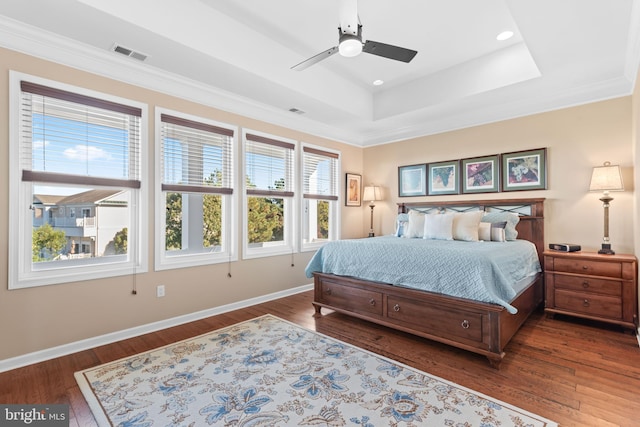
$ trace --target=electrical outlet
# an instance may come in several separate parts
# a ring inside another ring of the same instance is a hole
[[[156,294],[158,298],[166,296],[165,295],[165,286],[163,285],[158,285],[156,290]]]

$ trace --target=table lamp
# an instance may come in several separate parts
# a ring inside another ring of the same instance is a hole
[[[603,195],[599,200],[603,202],[604,212],[604,234],[602,247],[597,253],[604,254],[616,254],[611,248],[609,236],[609,211],[610,203],[613,199],[609,194],[610,191],[623,191],[624,187],[621,172],[619,165],[612,165],[608,161],[602,166],[595,167],[594,166],[589,191],[603,191]]]
[[[363,200],[367,201],[368,199],[370,202],[369,207],[371,208],[370,219],[370,231],[368,237],[373,237],[375,236],[373,228],[373,210],[375,206],[374,202],[377,201],[382,200],[382,192],[380,186],[371,185],[373,186],[365,186],[363,196]]]

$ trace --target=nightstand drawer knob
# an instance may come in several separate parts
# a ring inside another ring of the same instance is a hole
[[[585,299],[583,302],[583,306],[585,307],[589,307],[590,305],[590,303],[588,299]]]
[[[587,265],[583,265],[583,270],[588,270],[589,268],[589,266]]]
[[[400,307],[399,304],[395,304],[393,308],[395,312],[399,312],[400,311]]]
[[[463,320],[463,323],[462,321],[461,325],[464,329],[468,329],[470,326],[470,322],[467,320]]]
[[[324,292],[328,295],[331,295],[332,294],[332,290],[331,289],[328,289]]]
[[[369,300],[369,304],[372,306],[375,306],[376,304],[375,298],[374,300],[373,298]]]
[[[589,287],[589,282],[585,280],[582,284],[585,289]]]

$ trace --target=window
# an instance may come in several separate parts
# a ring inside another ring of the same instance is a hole
[[[337,239],[339,227],[338,222],[339,205],[338,200],[339,154],[308,146],[303,146],[303,185],[302,246],[303,250],[317,249],[320,245],[328,241]]]
[[[130,101],[33,77],[11,72],[11,92],[10,199],[18,201],[10,207],[10,233],[9,288],[18,288],[131,274],[146,270],[145,248],[140,243],[146,241],[145,228],[139,225],[143,214],[141,180],[143,173],[142,150],[142,123],[146,115],[144,106]]]
[[[157,132],[159,184],[157,200],[156,219],[158,226],[156,250],[156,269],[163,269],[208,264],[233,260],[235,256],[233,233],[235,224],[233,212],[235,204],[233,200],[233,164],[234,130],[224,125],[204,119],[158,109],[155,119],[160,128]]]
[[[294,251],[294,167],[294,143],[246,131],[244,141],[245,202],[244,219],[244,257],[251,257],[290,253]]]

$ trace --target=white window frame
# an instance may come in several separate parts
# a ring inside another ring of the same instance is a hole
[[[323,147],[302,142],[299,155],[300,173],[300,235],[299,244],[302,252],[313,251],[317,250],[328,241],[337,240],[340,238],[340,217],[342,200],[340,191],[342,175],[341,170],[341,152]],[[307,234],[304,229],[305,225],[309,223],[307,219],[308,214],[307,209],[308,204],[304,192],[304,172],[305,168],[304,153],[305,148],[337,155],[336,175],[334,178],[334,190],[337,200],[331,200],[320,198],[322,200],[328,200],[330,203],[329,216],[330,226],[328,239],[323,241],[305,242],[303,237]]]
[[[235,157],[238,134],[238,127],[189,114],[159,107],[155,110],[155,150],[156,154],[155,169],[155,222],[156,226],[155,241],[155,271],[214,264],[237,261],[237,222],[236,218],[237,196],[237,191],[222,195],[222,207],[223,227],[222,232],[223,250],[215,252],[192,252],[186,251],[182,254],[174,255],[167,255],[165,249],[166,227],[166,201],[162,187],[163,178],[161,175],[162,171],[161,140],[162,136],[161,127],[161,115],[164,114],[233,131],[233,138],[230,156],[230,164],[232,184],[231,188],[236,188],[236,176]]]
[[[9,143],[10,171],[9,200],[18,201],[9,205],[9,272],[8,289],[16,289],[129,275],[147,272],[148,268],[148,227],[140,220],[147,217],[148,208],[147,203],[147,154],[145,148],[147,144],[147,105],[139,102],[10,70],[9,79],[9,101],[10,105],[9,120]],[[57,264],[34,269],[32,265],[32,217],[24,212],[29,212],[33,201],[33,183],[22,179],[20,148],[22,144],[21,119],[21,81],[26,81],[51,88],[133,107],[141,110],[140,125],[140,150],[139,155],[140,189],[129,189],[131,195],[128,240],[128,256],[88,264],[85,260],[71,261],[61,267]]]
[[[242,135],[242,186],[243,208],[242,233],[243,249],[243,259],[248,259],[281,255],[294,253],[297,251],[298,219],[296,214],[298,211],[299,188],[297,183],[296,172],[298,168],[296,152],[298,147],[297,141],[279,136],[243,128]],[[284,200],[284,229],[283,244],[272,246],[264,246],[259,248],[253,247],[249,247],[248,238],[248,200],[246,176],[247,178],[246,149],[247,134],[252,134],[257,136],[279,141],[294,145],[291,165],[292,169],[291,173],[294,196],[281,196]]]

